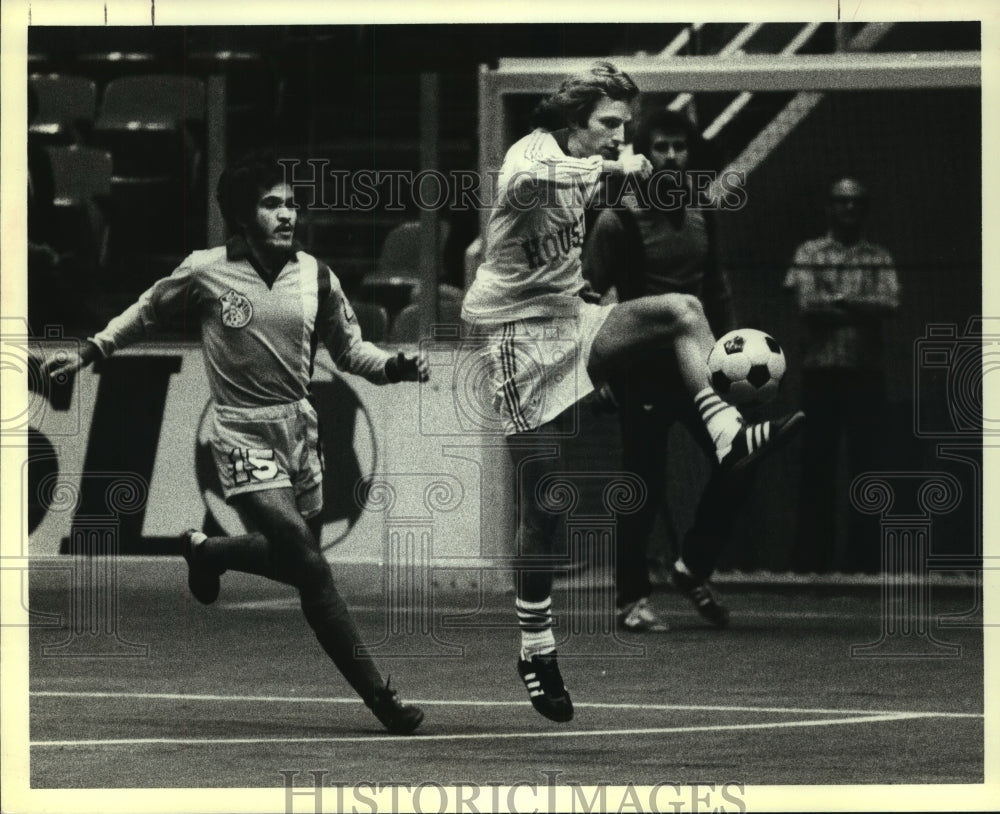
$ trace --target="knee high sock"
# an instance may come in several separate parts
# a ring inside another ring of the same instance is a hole
[[[532,602],[518,598],[515,603],[521,632],[522,652],[522,658],[529,659],[535,655],[555,652],[555,641],[552,627],[551,596],[539,602]]]
[[[221,572],[231,570],[258,575],[277,580],[271,560],[270,546],[265,536],[258,532],[242,535],[209,537],[200,546],[202,561]]]
[[[695,395],[694,400],[700,416],[716,448],[717,454],[720,460],[728,452],[733,441],[744,425],[742,417],[737,409],[723,401],[711,387],[706,387]]]
[[[300,587],[301,606],[306,619],[323,649],[365,703],[370,705],[373,700],[375,689],[383,684],[382,678],[371,656],[363,651],[364,645],[359,631],[343,599],[337,590],[331,578],[318,588]]]
[[[261,576],[298,587],[304,616],[323,649],[362,699],[370,705],[376,688],[382,684],[382,678],[371,656],[361,651],[364,645],[358,628],[336,586],[325,562],[313,562],[302,568],[289,564],[282,568],[272,560],[270,543],[262,533],[252,533],[247,535],[208,538],[200,547],[204,561],[221,571],[229,569]],[[306,576],[311,569],[312,577]]]

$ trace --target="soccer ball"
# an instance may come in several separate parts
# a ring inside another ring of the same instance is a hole
[[[761,331],[753,329],[742,329],[729,332],[718,339],[708,357],[707,363],[712,387],[729,404],[753,406],[768,402],[776,395],[786,368],[786,360],[780,345],[773,337]]]

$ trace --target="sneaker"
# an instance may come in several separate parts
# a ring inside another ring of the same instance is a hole
[[[711,590],[705,582],[700,582],[694,577],[679,571],[676,567],[672,567],[670,576],[675,588],[689,599],[703,618],[710,623],[718,627],[725,627],[729,621],[729,612],[727,608],[717,602]]]
[[[424,713],[418,706],[403,704],[399,698],[397,691],[389,687],[390,677],[384,687],[380,686],[376,688],[374,697],[371,702],[366,704],[387,730],[393,734],[410,734],[416,730],[424,718]]]
[[[220,576],[218,572],[199,563],[200,557],[196,551],[197,547],[192,544],[192,535],[198,533],[198,529],[189,529],[181,534],[182,552],[189,568],[188,579],[188,586],[193,596],[201,603],[207,605],[212,603],[218,598],[220,591]]]
[[[763,455],[780,448],[792,438],[805,420],[805,414],[800,410],[773,420],[769,420],[747,425],[735,437],[727,453],[721,458],[720,463],[723,470],[729,472],[739,471]]]
[[[571,700],[562,680],[555,653],[535,655],[529,660],[519,658],[517,666],[520,675],[528,691],[530,701],[536,710],[545,717],[556,722],[567,722],[573,718],[573,708]]]
[[[660,618],[653,609],[648,599],[644,597],[636,601],[628,604],[618,611],[617,621],[619,629],[630,632],[665,632],[669,630],[669,625]]]

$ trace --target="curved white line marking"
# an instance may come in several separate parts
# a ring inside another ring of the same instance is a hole
[[[290,743],[315,744],[332,743],[367,742],[378,743],[392,741],[423,743],[431,741],[507,740],[525,738],[550,738],[669,734],[697,732],[787,728],[838,725],[901,720],[926,717],[923,713],[894,713],[843,718],[749,724],[728,724],[697,726],[638,728],[601,730],[582,730],[502,733],[488,732],[480,733],[394,736],[390,735],[346,736],[315,738],[221,738],[215,739],[171,738],[43,741],[30,741],[32,747],[140,746],[147,745],[242,745]]]
[[[982,713],[898,710],[845,709],[736,706],[714,705],[693,705],[601,702],[574,702],[575,708],[610,709],[656,711],[711,711],[789,714],[862,715],[923,717],[982,718]],[[324,697],[239,696],[229,695],[125,692],[49,691],[33,691],[29,694],[34,697],[67,697],[115,699],[130,698],[149,700],[229,702],[245,703],[250,702],[303,703],[357,705],[361,700],[355,697],[336,698]],[[521,707],[525,705],[525,701],[415,699],[407,697],[407,702],[429,706]]]
[[[849,717],[788,721],[774,721],[754,723],[616,729],[540,731],[502,733],[490,732],[395,736],[381,734],[356,736],[247,738],[151,738],[30,741],[30,747],[81,747],[171,745],[225,745],[353,743],[366,742],[380,743],[393,741],[408,742],[494,740],[582,737],[600,737],[620,735],[654,735],[702,732],[812,727],[906,720],[934,717],[983,718],[979,714],[946,712],[817,710],[786,708],[734,707],[683,705],[652,705],[587,702],[576,705],[581,708],[674,711],[764,712],[775,714],[804,714],[845,715]],[[116,698],[128,697],[177,701],[257,701],[274,702],[359,704],[356,698],[278,698],[263,696],[252,697],[142,693],[116,693],[39,691],[31,694],[38,697]],[[414,703],[444,706],[525,706],[525,702],[499,701],[471,701],[421,700]]]

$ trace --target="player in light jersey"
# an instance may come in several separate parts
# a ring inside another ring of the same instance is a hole
[[[641,348],[660,347],[676,354],[684,387],[693,398],[725,471],[737,471],[786,440],[805,418],[801,412],[747,426],[737,410],[720,399],[710,387],[706,361],[715,340],[697,297],[668,293],[605,306],[585,302],[580,257],[584,234],[584,210],[608,172],[646,180],[653,169],[645,155],[619,154],[638,90],[630,77],[608,62],[598,62],[588,71],[570,77],[539,107],[546,123],[509,148],[498,179],[497,199],[489,217],[484,260],[463,303],[463,318],[472,325],[473,334],[485,337],[496,390],[495,405],[501,416],[517,482],[518,522],[514,561],[517,612],[521,630],[521,648],[517,666],[534,708],[554,721],[570,721],[574,709],[558,668],[552,618],[552,559],[558,514],[545,508],[546,497],[538,487],[559,466],[558,455],[539,453],[538,441],[552,448],[572,431],[572,410],[615,366]]]
[[[294,242],[297,213],[291,189],[285,182],[284,167],[271,156],[257,155],[226,169],[218,184],[219,207],[235,235],[225,246],[192,253],[169,277],[159,280],[130,307],[87,342],[80,354],[52,367],[49,374],[69,373],[144,338],[173,315],[183,315],[198,323],[213,402],[211,447],[225,496],[253,532],[235,537],[208,537],[195,529],[182,534],[183,552],[189,567],[189,587],[198,600],[208,605],[219,596],[221,574],[230,569],[255,574],[293,585],[299,592],[304,615],[320,643],[354,689],[389,731],[406,734],[416,729],[424,715],[418,707],[402,704],[365,651],[360,635],[319,546],[322,471],[316,413],[307,398],[318,339],[324,342],[338,368],[378,384],[428,380],[428,366],[424,357],[391,354],[363,340],[356,317],[333,272]]]

